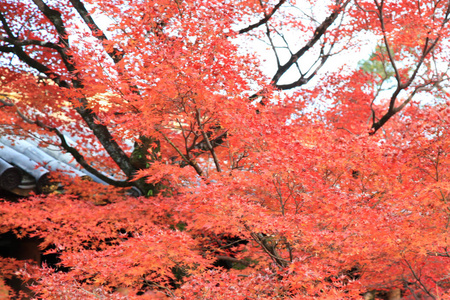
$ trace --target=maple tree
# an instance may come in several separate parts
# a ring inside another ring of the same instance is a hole
[[[16,202],[0,202],[0,232],[41,239],[41,250],[58,255],[58,265],[38,265],[12,258],[1,258],[0,294],[15,294],[5,283],[13,276],[25,280],[36,297],[46,299],[126,299],[130,298],[167,299],[353,299],[376,296],[400,289],[407,299],[446,299],[450,297],[449,230],[449,129],[448,58],[450,5],[448,1],[368,0],[305,1],[89,0],[0,0],[1,132],[24,137],[39,134],[43,145],[51,142],[72,155],[82,167],[108,184],[102,185],[79,179],[60,178],[64,192],[33,196]],[[372,46],[359,66],[344,65],[328,72],[323,69],[331,62],[367,49],[367,42]],[[267,75],[257,53],[262,42],[274,57],[273,74]],[[145,196],[134,198],[123,191],[135,187]],[[67,133],[77,137],[76,145],[67,142]]]

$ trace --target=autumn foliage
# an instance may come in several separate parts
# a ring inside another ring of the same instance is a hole
[[[395,289],[406,299],[450,299],[450,177],[450,104],[448,80],[450,4],[446,1],[374,0],[301,1],[137,0],[0,0],[0,134],[42,137],[42,146],[51,142],[72,155],[79,165],[106,182],[107,186],[79,179],[59,179],[63,188],[45,195],[35,195],[21,200],[0,202],[0,233],[23,238],[38,238],[43,254],[57,257],[57,263],[24,261],[8,257],[0,258],[0,296],[46,299],[356,299],[385,296]],[[17,291],[7,285],[12,279],[24,281],[30,291]],[[364,53],[358,65],[347,58]],[[128,194],[131,187],[143,194],[139,198]],[[67,135],[76,137],[76,146],[65,141]]]

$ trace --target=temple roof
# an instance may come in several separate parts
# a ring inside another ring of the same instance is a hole
[[[58,147],[51,145],[44,147],[37,141],[30,138],[25,140],[19,137],[2,135],[0,138],[0,196],[3,189],[18,195],[25,196],[31,192],[40,193],[44,192],[46,187],[50,184],[50,178],[52,173],[57,173],[72,177],[76,176],[89,178],[94,181],[100,183],[104,182],[80,167],[70,154],[62,152]]]

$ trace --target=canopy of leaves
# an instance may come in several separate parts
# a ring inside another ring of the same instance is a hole
[[[41,137],[43,143],[53,143],[72,156],[81,166],[110,185],[60,177],[61,191],[0,204],[0,233],[13,233],[19,238],[39,238],[44,253],[57,255],[59,264],[36,264],[11,258],[1,258],[0,295],[14,296],[15,291],[6,285],[13,278],[24,280],[35,298],[52,299],[361,299],[366,292],[399,290],[409,299],[447,299],[450,295],[449,231],[450,217],[450,103],[448,81],[450,3],[445,1],[373,0],[302,1],[138,0],[0,0],[0,134]],[[356,67],[342,62],[365,49],[367,42],[375,45]],[[264,49],[271,52],[271,68],[259,58]],[[125,192],[132,186],[145,196],[134,198]],[[64,132],[76,137],[76,145],[66,142]],[[323,69],[334,61],[339,67]]]

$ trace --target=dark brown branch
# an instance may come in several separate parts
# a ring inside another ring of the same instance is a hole
[[[5,18],[1,12],[0,13],[0,20],[2,24],[3,28],[7,34],[8,36],[8,37],[16,39],[14,38],[16,38],[9,26]]]
[[[207,147],[211,154],[213,158],[216,168],[217,172],[221,172],[221,169],[219,161],[214,150],[214,148],[211,143],[208,136],[204,130],[201,121],[200,111],[201,110],[197,109],[196,114],[198,125],[203,137]]]
[[[191,146],[189,147],[186,146],[186,155],[194,158],[199,156],[203,154],[208,151],[208,147],[205,140],[199,141],[201,142],[196,142],[197,138],[194,138]],[[209,140],[210,143],[213,149],[223,144],[228,134],[227,130],[216,137],[212,139]],[[184,167],[188,165],[189,164],[184,161],[180,163],[180,167]],[[192,151],[192,150],[198,150],[193,152]]]
[[[4,46],[0,46],[0,52],[7,53],[14,53],[14,47]]]
[[[99,117],[90,110],[83,107],[87,104],[85,99],[79,99],[84,106],[74,108],[80,115],[99,140],[107,152],[120,168],[128,177],[132,177],[135,173],[135,170],[130,161],[129,158],[121,148],[114,140],[107,127],[98,123]],[[31,58],[21,49],[15,52],[19,57],[30,66],[44,73],[52,79],[61,87],[69,88],[68,83],[59,79],[59,76],[52,72],[45,66]],[[89,169],[88,171],[92,173]]]
[[[432,299],[436,299],[436,298],[429,290],[424,284],[420,277],[420,275],[416,274],[416,273],[411,265],[408,261],[409,260],[404,259],[404,260],[410,271],[416,281],[416,282],[424,292],[428,294]]]
[[[52,9],[46,4],[41,0],[33,0],[33,1],[39,9],[50,21],[54,26],[59,36],[61,42],[63,42],[64,46],[69,47],[68,35],[67,34],[63,21],[61,17],[61,13],[59,11]]]
[[[181,157],[185,162],[187,164],[193,167],[199,176],[201,176],[203,175],[203,171],[195,160],[196,159],[191,159],[191,158],[183,154],[179,148],[161,131],[159,130],[155,130],[159,133],[163,136],[163,137],[172,147]]]
[[[85,160],[83,155],[76,150],[76,148],[70,146],[66,141],[64,136],[58,129],[46,126],[47,129],[53,132],[57,135],[61,142],[61,147],[73,156],[78,163],[86,170],[105,182],[111,185],[118,187],[130,187],[134,185],[133,183],[126,181],[118,181],[110,178],[104,175],[88,164]],[[41,121],[37,121],[37,124],[40,125]]]
[[[82,98],[77,100],[83,105],[75,109],[81,116],[88,126],[93,132],[110,156],[124,173],[130,178],[135,174],[135,170],[126,154],[113,138],[107,127],[103,125],[99,122],[99,118],[95,113],[86,108],[87,100]],[[25,63],[39,72],[44,74],[61,87],[66,88],[71,88],[71,86],[67,81],[61,80],[61,77],[46,66],[38,61],[30,57],[20,46],[13,42],[14,47],[12,53],[14,53]],[[81,156],[72,150],[65,149],[81,161],[78,162],[90,172],[111,185],[120,186],[130,186],[130,183],[120,183],[104,176],[94,169],[85,163],[82,163],[83,160]],[[60,27],[62,26],[59,13],[50,9],[44,4],[41,9],[54,19],[52,23]],[[5,18],[0,13],[0,20],[10,39],[18,41],[9,28]],[[76,67],[71,63],[65,63],[69,72],[74,71]],[[77,80],[72,80],[74,87],[81,88],[82,86],[81,82]],[[67,62],[69,61],[69,56],[65,56],[64,51],[58,51],[61,56],[65,58]],[[59,27],[58,32],[65,32],[65,29]],[[41,0],[33,0],[38,3],[42,4]],[[139,183],[134,184],[139,186]]]
[[[228,131],[225,131],[216,137],[212,139],[209,140],[210,143],[213,148],[217,147],[223,144],[228,134]],[[204,140],[198,143],[194,143],[189,149],[190,150],[201,150],[206,151],[207,149],[206,141]]]
[[[40,46],[57,50],[61,50],[61,47],[53,43],[37,40],[25,40],[9,38],[4,36],[0,36],[0,41],[2,41],[7,42],[14,45],[15,46],[21,46],[19,47],[33,45]]]
[[[290,84],[282,85],[276,84],[279,80],[290,68],[294,64],[310,49],[316,44],[341,13],[349,1],[347,0],[342,5],[337,8],[318,26],[314,32],[313,37],[309,40],[307,44],[294,54],[290,58],[284,65],[280,66],[275,74],[272,79],[272,84],[279,89],[285,90],[300,86],[308,82],[306,78],[301,78],[295,82]]]
[[[52,70],[43,64],[32,58],[20,47],[15,46],[11,52],[17,55],[17,57],[27,64],[29,66],[41,73],[46,75],[46,76],[54,81],[58,86],[66,88],[70,88],[70,84],[66,81],[62,80],[60,76],[52,71]]]
[[[13,101],[10,102],[0,99],[0,103],[1,103],[5,106],[11,107],[15,107],[17,113],[23,121],[29,124],[34,124],[42,128],[49,130],[57,135],[61,142],[61,147],[72,155],[79,164],[85,169],[89,172],[105,182],[111,185],[118,187],[129,187],[134,185],[130,182],[124,181],[117,181],[106,176],[101,173],[89,165],[84,158],[84,156],[75,148],[70,146],[67,142],[64,135],[56,128],[46,125],[42,121],[38,120],[34,121],[25,116],[21,111],[14,103]]]
[[[93,112],[89,109],[86,109],[84,104],[82,107],[76,107],[75,109],[80,115],[89,127],[93,132],[107,152],[114,161],[125,174],[126,176],[130,177],[134,176],[136,171],[127,155],[114,139],[107,127],[104,125],[99,123],[99,117]],[[81,99],[81,102],[85,102],[85,99]]]
[[[98,38],[103,43],[108,40],[106,36],[103,31],[99,28],[87,10],[83,3],[79,0],[70,0],[70,1],[80,16],[86,24],[90,29],[94,37]],[[118,63],[123,57],[124,53],[113,47],[111,51],[106,51],[110,57],[113,59],[114,63]],[[105,49],[106,50],[106,46]]]
[[[4,52],[14,52],[15,48],[18,52],[23,51],[21,47],[25,46],[34,45],[52,49],[56,50],[59,54],[63,61],[65,65],[68,69],[74,70],[73,63],[71,63],[71,56],[65,53],[65,49],[53,43],[37,40],[25,40],[9,37],[0,37],[0,41],[7,42],[15,46],[10,48],[8,48],[12,50],[10,51],[4,51],[1,49],[0,51]],[[9,50],[7,48],[4,50]]]
[[[420,68],[422,65],[427,55],[434,49],[438,42],[439,38],[438,36],[430,45],[427,37],[421,56],[413,73],[406,82],[402,83],[397,71],[396,71],[397,87],[392,95],[390,100],[388,112],[381,117],[378,122],[373,122],[371,129],[372,129],[371,134],[375,134],[387,121],[397,113],[403,109],[411,100],[414,95],[418,92],[424,89],[427,84],[417,87],[408,98],[402,104],[397,107],[395,105],[398,96],[401,91],[404,90],[410,86],[416,77]],[[392,65],[394,66],[394,70],[396,70],[393,59],[391,54],[389,57]],[[386,49],[389,51],[389,48]]]
[[[265,14],[264,18],[259,21],[258,22],[240,30],[239,29],[239,34],[242,34],[250,31],[264,24],[266,24],[275,13],[286,1],[287,0],[280,0],[274,7],[270,13],[269,14]]]
[[[276,59],[277,67],[279,67],[281,66],[280,59],[276,50],[276,48],[274,44],[271,36],[270,31],[268,24],[266,24],[266,35],[269,40],[270,44]],[[290,49],[289,50],[290,52]]]
[[[83,105],[74,109],[78,112],[111,157],[119,167],[128,177],[132,177],[136,171],[129,160],[129,158],[126,154],[113,138],[107,127],[100,123],[100,118],[93,112],[87,108],[87,99],[81,98],[77,100]],[[19,46],[14,46],[14,52],[20,59],[31,67],[44,74],[61,87],[66,88],[72,87],[68,82],[61,80],[61,77],[46,66],[38,61],[32,58]],[[51,9],[44,3],[40,0],[32,0],[37,4],[39,8],[51,21],[60,35],[65,35],[66,33],[61,17],[60,13]],[[9,38],[17,40],[11,31],[4,17],[0,13],[0,19],[6,32],[8,33]],[[76,66],[72,63],[66,63],[67,70],[73,74]],[[83,86],[79,80],[73,79],[72,82],[74,88],[82,88]],[[67,62],[71,61],[70,57],[63,52],[58,52]],[[67,38],[61,38],[64,42]],[[63,51],[69,51],[67,49]],[[68,40],[66,44],[68,45]]]
[[[389,43],[387,39],[383,11],[383,1],[379,4],[375,1],[378,10],[377,15],[379,19],[382,33],[383,33],[383,39],[389,59],[394,70],[395,74],[395,78],[397,79],[399,88],[402,84],[401,79],[394,57],[393,57]]]
[[[281,269],[283,269],[289,265],[289,261],[286,260],[279,255],[276,249],[278,243],[274,243],[269,241],[269,237],[259,233],[251,233],[251,236],[256,243],[261,246],[261,247],[265,253],[269,255],[269,256],[276,265]]]
[[[59,11],[52,9],[48,6],[41,0],[32,0],[37,5],[39,9],[50,21],[53,25],[58,34],[59,43],[63,46],[56,49],[64,63],[67,69],[71,74],[75,74],[76,67],[73,62],[73,57],[67,52],[70,50],[70,46],[67,32],[63,21],[61,17],[61,13]]]
[[[15,104],[11,102],[8,102],[4,100],[1,97],[0,99],[0,104],[1,102],[2,106],[0,106],[0,108],[7,107],[11,107],[15,106]],[[0,96],[4,96],[2,95],[0,95]]]
[[[283,34],[279,32],[274,28],[274,30],[283,41],[286,46],[285,47],[289,52],[291,56],[294,54],[292,51],[290,46],[288,42]],[[297,61],[295,64],[301,76],[303,76],[304,75],[301,70],[299,65]],[[274,54],[277,56],[277,67],[281,66],[280,65],[277,53]],[[274,47],[272,42],[270,40],[274,53],[275,51],[275,47]],[[269,30],[269,28],[266,29]]]
[[[377,14],[380,21],[381,27],[383,34],[383,38],[388,54],[389,59],[395,72],[395,77],[397,80],[397,87],[390,99],[388,112],[384,115],[377,122],[373,121],[371,134],[375,134],[389,119],[404,108],[411,100],[416,93],[422,90],[426,89],[426,85],[432,84],[437,85],[440,81],[430,82],[416,88],[410,96],[402,104],[395,108],[395,106],[399,93],[409,87],[417,76],[418,73],[426,58],[433,50],[437,45],[441,37],[440,33],[433,41],[428,37],[426,37],[422,52],[415,69],[413,73],[406,82],[402,82],[389,46],[386,35],[383,14],[383,2],[378,3],[376,0],[375,2],[378,10]],[[450,4],[446,11],[445,17],[441,24],[440,29],[442,30],[449,21],[450,13]]]
[[[24,62],[41,73],[44,74],[51,79],[57,84],[62,87],[68,88],[69,84],[61,79],[59,75],[55,73],[49,68],[36,60],[32,58],[23,50],[21,46],[17,45],[13,42],[13,47],[7,47],[8,49],[13,51],[7,51],[15,54]],[[10,28],[5,18],[1,12],[0,14],[0,20],[3,26],[3,28],[7,34],[9,39],[13,41],[17,41],[18,40]]]

